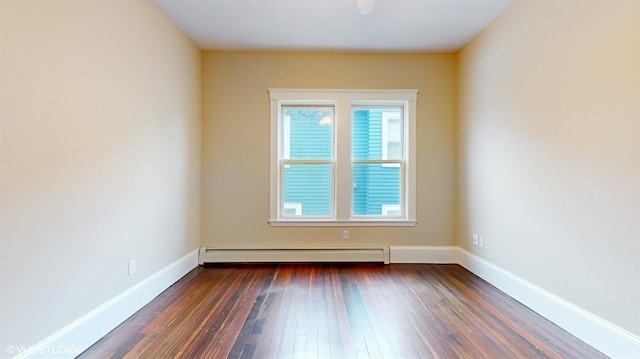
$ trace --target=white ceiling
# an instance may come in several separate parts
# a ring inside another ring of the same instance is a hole
[[[290,50],[335,51],[412,52],[448,52],[458,50],[509,7],[516,0],[375,0],[375,9],[370,15],[361,15],[356,0],[155,0],[165,13],[203,50]]]

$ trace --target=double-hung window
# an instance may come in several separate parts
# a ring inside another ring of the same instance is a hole
[[[270,224],[285,226],[346,226],[353,225],[376,226],[415,226],[415,127],[417,90],[326,90],[270,89],[271,117],[271,143]]]

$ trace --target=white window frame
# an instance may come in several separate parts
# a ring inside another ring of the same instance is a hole
[[[416,113],[417,89],[366,90],[330,89],[269,89],[270,105],[270,207],[269,225],[275,226],[416,226]],[[335,110],[335,149],[336,153],[334,173],[334,197],[335,216],[331,218],[298,218],[284,217],[280,216],[281,200],[281,187],[280,152],[279,148],[283,134],[282,106],[291,104],[335,104]],[[401,218],[379,216],[355,217],[351,214],[352,208],[352,169],[351,146],[352,106],[367,104],[383,106],[402,106],[404,110],[403,123],[404,127],[403,148],[406,166],[402,184],[403,214]]]
[[[335,188],[336,157],[335,149],[336,147],[335,125],[331,123],[333,135],[333,151],[330,159],[316,160],[294,160],[290,158],[290,141],[284,139],[290,139],[291,123],[291,117],[283,115],[283,108],[294,105],[302,105],[301,108],[323,108],[332,109],[335,117],[335,103],[324,101],[317,101],[310,103],[307,101],[302,102],[296,101],[289,101],[278,106],[278,113],[281,118],[278,118],[278,124],[282,124],[278,130],[279,137],[278,141],[282,148],[278,150],[277,160],[280,171],[278,171],[278,186],[277,190],[278,196],[278,201],[282,204],[282,208],[278,213],[278,219],[282,221],[298,220],[302,219],[289,216],[285,216],[280,212],[286,209],[287,204],[283,202],[280,192],[284,185],[282,174],[286,168],[290,168],[291,164],[319,164],[330,165],[332,169],[331,187],[334,189],[331,194],[331,202],[333,206],[329,215],[314,217],[306,216],[303,220],[330,220],[335,219],[335,205],[336,201],[335,196],[336,193]],[[300,216],[303,216],[301,211]]]

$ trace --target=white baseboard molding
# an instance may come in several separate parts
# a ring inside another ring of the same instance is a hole
[[[458,263],[470,271],[565,330],[608,356],[615,358],[640,358],[640,337],[633,334],[567,301],[467,251],[458,247]]]
[[[202,247],[199,253],[199,263],[220,263],[265,262],[379,262],[389,264],[389,247],[361,248],[263,248],[231,249],[219,249]]]
[[[455,246],[390,246],[390,263],[422,263],[443,264],[458,263],[458,251],[459,247]]]
[[[200,263],[207,262],[217,262],[322,261],[378,261],[388,263],[455,263],[459,264],[578,338],[612,358],[640,358],[640,337],[621,328],[459,247],[453,246],[392,246],[388,248],[359,248],[289,249],[283,250],[263,249],[257,251],[223,249],[217,250],[203,248],[191,252],[68,325],[13,358],[74,358],[78,352],[52,353],[51,349],[68,348],[88,348]]]
[[[18,359],[31,358],[73,358],[92,345],[152,300],[170,286],[198,265],[198,250],[194,250],[171,264],[145,279],[103,304],[16,356],[14,358]]]

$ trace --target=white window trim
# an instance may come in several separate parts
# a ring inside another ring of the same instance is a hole
[[[270,97],[270,116],[271,120],[270,147],[270,214],[268,222],[271,226],[415,226],[416,222],[416,109],[417,89],[365,90],[331,89],[268,89]],[[279,120],[281,104],[301,103],[316,104],[321,102],[336,104],[335,142],[337,147],[336,160],[337,166],[334,173],[335,190],[334,194],[335,218],[307,218],[299,219],[287,217],[279,217],[280,199],[280,171],[278,167],[280,138],[283,134],[279,127]],[[339,143],[351,143],[351,121],[342,119],[351,119],[351,107],[360,103],[383,105],[394,105],[403,104],[405,111],[404,117],[405,137],[403,142],[405,154],[406,171],[403,186],[404,208],[405,217],[397,219],[380,217],[370,218],[352,218],[351,211],[352,182],[351,177],[351,146],[340,146]]]

